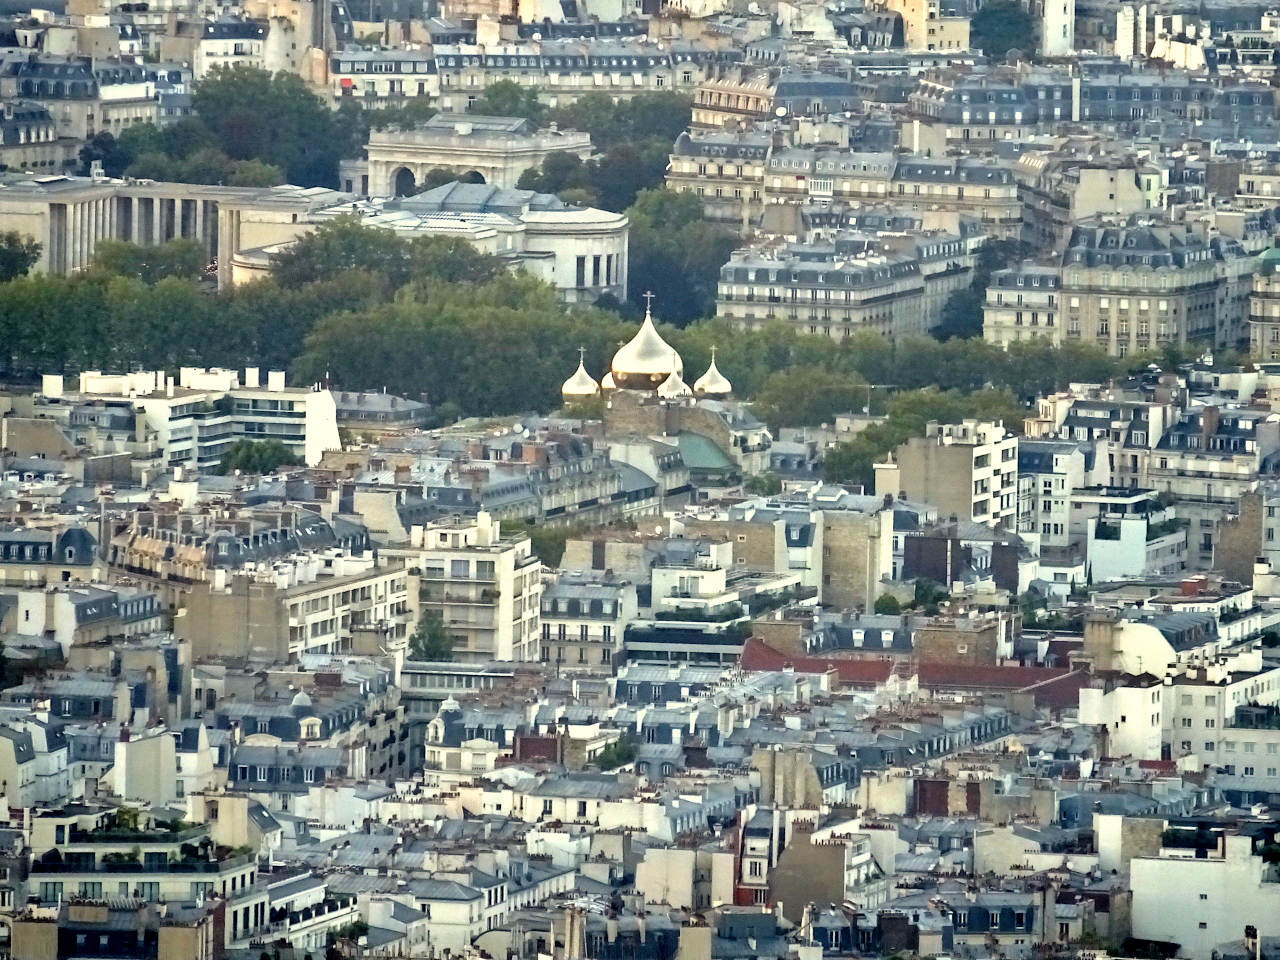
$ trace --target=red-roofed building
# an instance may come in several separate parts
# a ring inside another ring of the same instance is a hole
[[[871,690],[887,681],[893,670],[893,662],[889,660],[845,659],[834,657],[794,656],[781,652],[753,637],[746,640],[740,660],[740,668],[745,671],[769,671],[790,668],[798,672],[823,674],[834,672],[840,686]]]
[[[1025,694],[1032,695],[1036,706],[1059,709],[1075,705],[1087,677],[1084,672],[1055,668],[1013,666],[993,666],[926,662],[916,667],[921,692],[967,696]],[[755,637],[746,640],[740,662],[741,669],[748,671],[779,670],[789,668],[805,673],[826,673],[834,670],[840,686],[871,690],[889,679],[895,664],[889,660],[852,660],[831,656],[794,656],[782,653]]]

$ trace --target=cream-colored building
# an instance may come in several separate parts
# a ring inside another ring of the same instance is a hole
[[[719,850],[709,846],[696,849],[651,847],[646,850],[644,858],[635,868],[635,886],[645,897],[646,902],[667,904],[678,909],[699,911],[733,903],[735,864],[733,851]]]
[[[265,569],[236,574],[217,568],[209,581],[193,586],[175,620],[174,633],[191,644],[193,657],[260,657],[285,661],[306,653],[404,653],[411,626],[407,571],[398,562],[351,555],[336,549],[317,554],[302,554],[276,561]]]
[[[816,147],[773,147],[758,134],[723,131],[693,131],[678,138],[669,161],[667,183],[670,189],[699,195],[710,218],[742,227],[757,224],[768,206],[783,203],[798,205],[890,201],[900,207],[930,214],[959,213],[979,218],[985,231],[994,237],[1017,238],[1022,232],[1023,209],[1018,184],[1010,168],[989,158],[945,158],[850,151]]]
[[[353,48],[334,53],[329,59],[328,83],[331,95],[340,103],[351,99],[366,108],[400,105],[418,98],[424,101],[439,94],[439,79],[430,56],[423,51],[406,49],[372,50]]]
[[[454,658],[462,662],[537,660],[542,589],[542,565],[526,536],[503,537],[497,520],[483,510],[474,517],[449,518],[413,528],[409,546],[383,548],[382,556],[401,560],[409,566],[409,607],[417,618],[432,616],[441,618],[454,646]]]
[[[1055,344],[1061,343],[1062,326],[1058,321],[1060,310],[1059,296],[1060,272],[1057,267],[1026,263],[1013,267],[993,272],[986,291],[983,312],[983,333],[986,340],[1006,348],[1013,342],[1043,338]]]
[[[45,404],[36,411],[56,417],[75,403],[127,401],[138,414],[129,452],[141,457],[158,457],[164,467],[184,467],[198,472],[215,468],[236,441],[278,441],[302,462],[314,466],[327,451],[341,448],[334,397],[329,390],[286,386],[284,371],[268,371],[264,382],[257,367],[242,371],[183,367],[176,378],[159,371],[139,371],[127,374],[105,374],[97,370],[80,373],[77,390],[67,390],[62,374],[44,375],[40,392]]]
[[[626,99],[643,92],[691,92],[720,66],[741,61],[741,50],[714,47],[700,40],[669,39],[655,43],[646,37],[556,38],[520,40],[507,31],[508,25],[485,19],[477,23],[477,43],[436,44],[433,51],[440,86],[439,103],[442,110],[463,113],[482,95],[487,85],[502,81],[513,82],[536,93],[540,101],[550,107],[567,105],[588,92],[603,92],[616,99]]]
[[[1016,524],[1018,500],[1018,437],[1010,433],[1001,423],[966,420],[957,424],[927,423],[925,437],[914,437],[897,448],[890,463],[875,465],[876,495],[897,497],[901,491],[911,500],[936,505],[940,516],[954,515],[960,519],[994,526],[1012,527]]]
[[[64,275],[89,266],[99,241],[111,239],[149,245],[180,237],[198,240],[212,253],[218,233],[218,201],[247,191],[229,187],[56,176],[38,178],[10,176],[0,180],[5,188],[0,193],[0,230],[13,231],[38,241],[43,249],[34,270]]]
[[[332,191],[313,191],[285,196],[274,191],[226,208],[227,227],[232,233],[228,246],[233,252],[227,265],[231,284],[249,282],[269,276],[273,257],[297,239],[339,216],[358,215],[365,226],[391,230],[404,237],[443,236],[464,240],[481,252],[501,257],[510,268],[522,270],[556,288],[563,301],[593,303],[605,293],[624,300],[626,292],[630,221],[625,214],[565,204],[553,195],[480,184],[452,182],[411,197],[360,199]]]
[[[1204,342],[1217,346],[1234,345],[1245,336],[1245,318],[1253,262],[1239,242],[1220,235],[1206,239],[1183,225],[1133,218],[1123,219],[1100,218],[1075,227],[1063,257],[1059,318],[1064,339],[1094,343],[1114,356],[1157,349],[1168,343]]]
[[[884,9],[900,14],[903,24],[905,46],[909,50],[968,50],[970,42],[970,21],[968,16],[959,14],[951,3],[944,4],[938,0],[881,0]]]
[[[869,329],[893,339],[911,335],[926,335],[940,323],[948,296],[970,284],[975,245],[960,236],[939,232],[922,233],[909,237],[887,235],[870,241],[865,234],[837,235],[816,245],[797,244],[736,251],[721,271],[717,292],[716,315],[748,330],[779,318],[803,332],[841,338]]]
[[[544,662],[554,662],[560,672],[611,675],[622,650],[626,628],[638,617],[636,586],[628,580],[614,576],[612,572],[567,569],[545,584],[542,597],[540,658]]]

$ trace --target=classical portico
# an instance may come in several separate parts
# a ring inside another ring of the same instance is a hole
[[[146,181],[128,181],[58,176],[41,178],[15,178],[6,180],[0,193],[0,227],[37,240],[43,249],[36,270],[61,275],[83,269],[92,262],[99,241],[120,240],[148,246],[180,238],[198,240],[211,258],[217,249],[219,205],[254,191],[244,189]]]

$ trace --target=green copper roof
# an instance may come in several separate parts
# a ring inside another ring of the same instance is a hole
[[[685,464],[690,470],[718,471],[733,470],[735,465],[712,440],[704,435],[683,431],[677,437],[679,448]]]

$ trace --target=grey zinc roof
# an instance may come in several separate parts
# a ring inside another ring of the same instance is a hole
[[[531,792],[537,796],[574,798],[579,797],[594,797],[600,799],[619,799],[630,795],[632,790],[622,784],[614,777],[589,778],[585,777],[562,777],[545,781]]]
[[[409,882],[408,889],[416,897],[427,900],[471,901],[485,896],[481,890],[456,881],[432,879],[414,879]]]
[[[369,926],[365,935],[365,945],[370,949],[389,946],[405,938],[403,933],[379,927]]]
[[[324,888],[326,884],[323,878],[309,874],[305,874],[282,884],[270,888],[270,899],[272,903],[282,903],[305,893]]]

